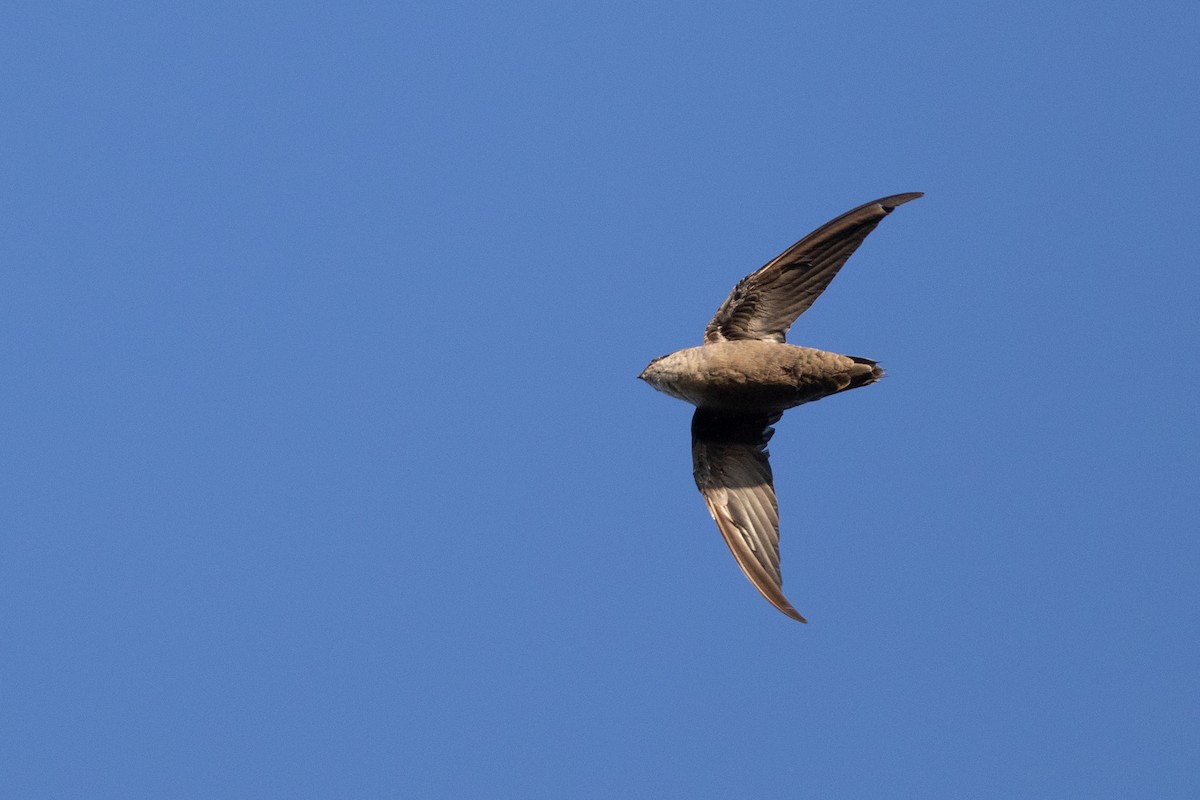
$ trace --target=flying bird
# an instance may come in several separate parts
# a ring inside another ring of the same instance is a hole
[[[873,360],[786,344],[785,335],[798,316],[810,307],[865,238],[895,207],[924,196],[916,192],[889,196],[857,207],[820,227],[738,283],[705,329],[703,344],[654,359],[638,377],[656,389],[696,406],[692,422],[692,455],[695,481],[724,539],[747,578],[765,598],[788,617],[807,622],[783,595],[779,553],[779,515],[767,445],[784,410],[877,381],[885,373]]]

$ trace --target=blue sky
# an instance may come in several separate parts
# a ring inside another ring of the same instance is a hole
[[[6,501],[0,505],[0,782],[12,797],[924,797],[1196,797],[1200,745],[1197,355],[1200,9],[1195,3],[624,4],[42,4],[10,6],[1,32],[0,419]],[[773,610],[740,575],[691,481],[688,408],[634,379],[650,358],[692,344],[735,282],[821,223],[867,200],[907,190],[927,193],[885,220],[789,337],[793,342],[878,359],[889,371],[882,383],[787,413],[772,443],[787,595],[811,623],[802,627]]]

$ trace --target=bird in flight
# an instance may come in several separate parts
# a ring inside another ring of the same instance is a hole
[[[779,515],[767,445],[784,410],[840,392],[876,382],[884,371],[872,360],[786,344],[785,335],[793,323],[823,292],[846,261],[882,219],[900,205],[924,196],[918,192],[893,195],[864,204],[830,221],[739,282],[706,327],[703,344],[654,359],[638,377],[656,389],[696,406],[692,422],[692,455],[695,481],[724,539],[747,578],[764,597],[788,617],[806,622],[783,594],[779,555]]]

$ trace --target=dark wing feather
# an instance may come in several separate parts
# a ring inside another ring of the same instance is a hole
[[[764,597],[787,616],[802,622],[806,621],[792,606],[783,595],[778,547],[779,537],[778,511],[766,446],[774,432],[771,426],[782,414],[732,415],[697,408],[692,422],[694,477],[719,530],[745,575]]]
[[[741,280],[719,309],[705,331],[705,343],[744,339],[761,339],[784,342],[786,333],[799,315],[808,309],[870,232],[897,206],[923,196],[923,193],[907,193],[886,197],[858,207],[827,223],[798,242],[760,269]]]

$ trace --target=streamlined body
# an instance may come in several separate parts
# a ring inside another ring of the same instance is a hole
[[[720,531],[740,567],[759,592],[779,610],[797,621],[806,621],[783,595],[779,555],[779,514],[767,449],[774,425],[787,409],[877,381],[884,371],[872,360],[787,344],[785,338],[789,328],[830,283],[836,273],[878,223],[897,206],[923,196],[920,192],[889,196],[858,207],[829,222],[738,283],[707,326],[703,343],[653,360],[639,376],[656,389],[696,406],[691,427],[694,479]]]

